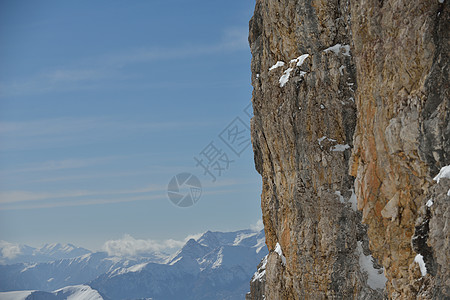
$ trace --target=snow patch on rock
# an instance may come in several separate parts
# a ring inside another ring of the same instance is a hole
[[[298,57],[299,58],[293,59],[289,62],[291,63],[296,63],[296,66],[300,67],[309,56],[309,54],[304,54]]]
[[[279,255],[282,261],[282,264],[285,265],[286,265],[286,259],[284,255],[283,256],[283,252],[280,244],[277,242],[276,246],[274,251]]]
[[[282,61],[277,61],[274,65],[269,68],[269,71],[271,71],[277,68],[284,66],[286,64]]]
[[[426,276],[427,272],[426,266],[424,260],[423,261],[423,256],[421,254],[417,254],[414,260],[414,262],[418,263],[420,268],[421,274],[423,277]]]
[[[261,262],[262,262],[261,266],[258,269],[254,274],[252,278],[252,282],[258,281],[262,281],[262,280],[264,276],[266,271],[266,267],[268,256],[267,254],[262,260]]]
[[[289,80],[290,75],[293,70],[293,68],[288,68],[279,79],[280,87],[284,87]]]
[[[450,179],[450,165],[444,167],[442,167],[440,171],[433,179],[435,181],[438,183],[439,183],[440,179],[445,178],[446,178]]]
[[[359,256],[359,262],[361,271],[367,274],[368,278],[367,283],[371,289],[384,289],[387,279],[384,275],[384,268],[378,269],[374,268],[373,263],[373,257],[370,255],[364,255],[361,241],[357,241],[357,253]]]
[[[350,198],[347,200],[344,198],[340,191],[335,191],[335,194],[339,197],[339,201],[344,204],[349,203],[351,206],[352,210],[357,211],[357,201],[356,194],[355,194],[353,189],[351,189],[352,194]]]
[[[350,149],[350,146],[347,144],[343,145],[345,144],[338,144],[330,148],[330,151],[337,152],[342,152],[348,149]]]
[[[343,45],[339,43],[324,50],[322,51],[326,53],[332,52],[337,55],[342,53],[345,56],[350,56],[350,46],[348,45]]]

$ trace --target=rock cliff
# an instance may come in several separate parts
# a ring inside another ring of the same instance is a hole
[[[442,299],[450,296],[449,259],[450,179],[432,180],[442,168],[450,164],[450,108],[448,74],[449,32],[449,15],[447,3],[443,1],[403,0],[384,1],[380,0],[257,0],[254,15],[250,22],[249,40],[252,54],[253,118],[251,123],[255,165],[262,178],[263,186],[261,202],[267,244],[270,253],[252,280],[248,299]]]

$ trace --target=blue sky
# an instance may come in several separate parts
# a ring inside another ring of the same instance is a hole
[[[254,6],[254,0],[225,1],[46,1],[21,1],[8,0],[0,2],[0,143],[0,240],[37,246],[47,243],[66,242],[98,250],[106,241],[124,236],[162,241],[169,238],[183,240],[187,235],[212,230],[228,231],[250,227],[260,219],[260,177],[254,169],[252,146],[234,152],[222,139],[236,123],[248,125],[250,119],[244,110],[250,102],[252,88],[250,84],[250,51],[247,43],[248,25]],[[182,172],[191,172],[202,181],[203,196],[194,207],[182,209],[172,204],[167,197],[167,184],[173,176]],[[232,161],[213,181],[194,161],[211,142]],[[250,138],[248,130],[241,130],[242,146]]]

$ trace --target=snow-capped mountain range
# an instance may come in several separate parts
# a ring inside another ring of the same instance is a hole
[[[69,244],[62,244],[58,243],[52,244],[47,244],[40,248],[36,248],[24,245],[20,245],[9,243],[4,241],[0,241],[0,264],[30,263],[36,263],[53,261],[59,259],[72,258],[91,253],[89,250]]]
[[[138,257],[122,257],[110,256],[105,252],[93,252],[70,245],[50,245],[37,249],[29,247],[31,252],[20,251],[24,253],[42,253],[42,256],[38,256],[41,261],[31,261],[27,255],[25,262],[0,265],[0,299],[36,299],[40,297],[51,299],[66,299],[68,295],[90,295],[89,298],[76,296],[77,299],[123,299],[244,299],[256,266],[267,253],[263,231],[243,230],[234,232],[206,232],[198,238],[188,240],[178,252],[170,256],[157,252]],[[60,258],[62,254],[69,256],[78,253],[82,255],[68,258]],[[42,257],[50,258],[53,254],[56,258],[42,261]],[[15,291],[17,297],[10,291]],[[21,258],[15,257],[16,261]]]
[[[5,300],[38,300],[42,299],[49,300],[64,300],[68,299],[73,300],[104,300],[100,293],[86,285],[79,285],[75,286],[70,286],[50,292],[38,291],[20,291],[4,292],[0,292],[0,299]]]

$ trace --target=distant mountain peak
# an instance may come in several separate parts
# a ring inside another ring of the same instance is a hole
[[[0,245],[0,264],[26,263],[29,262],[48,262],[60,259],[79,257],[83,255],[92,253],[91,251],[81,247],[78,247],[72,244],[52,243],[46,244],[41,247],[37,248],[24,245],[15,244],[6,242],[2,242]]]

